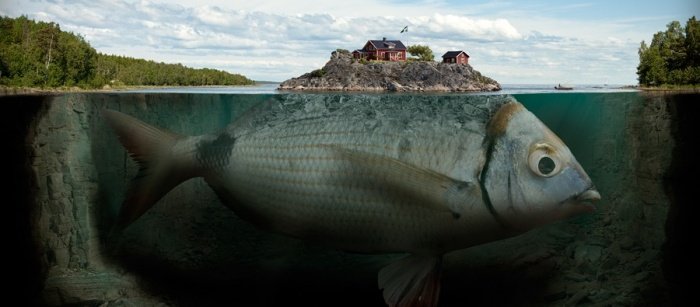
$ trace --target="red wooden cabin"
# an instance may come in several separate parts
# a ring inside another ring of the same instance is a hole
[[[387,40],[384,38],[381,40],[370,40],[365,44],[363,48],[353,51],[353,57],[357,59],[392,61],[406,61],[406,47],[400,40]]]
[[[464,64],[468,64],[469,58],[470,56],[463,51],[459,50],[460,51],[449,51],[445,53],[442,57],[443,59],[443,63],[453,63]]]

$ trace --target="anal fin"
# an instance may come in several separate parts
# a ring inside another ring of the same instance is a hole
[[[432,307],[437,306],[440,290],[440,283],[442,260],[442,256],[410,255],[381,269],[378,276],[378,287],[383,290],[383,297],[388,306],[395,307]]]

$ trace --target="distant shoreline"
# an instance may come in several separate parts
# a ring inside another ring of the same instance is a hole
[[[181,86],[177,85],[167,86],[148,86],[144,85],[140,86],[124,86],[104,88],[88,89],[77,87],[63,88],[65,87],[55,88],[45,88],[23,87],[18,87],[0,86],[0,96],[17,95],[49,95],[69,93],[107,93],[122,92],[140,90],[151,90],[175,88],[208,88],[231,87],[254,87],[273,83],[275,82],[262,81],[254,84],[244,85],[213,85],[191,86]]]
[[[694,86],[687,87],[681,86],[677,87],[639,87],[639,90],[646,92],[662,92],[683,93],[700,93],[700,87]]]
[[[43,95],[48,96],[75,93],[192,93],[225,94],[229,93],[266,94],[295,93],[299,91],[280,90],[275,86],[278,82],[258,82],[253,85],[218,85],[196,86],[129,86],[95,89],[87,89],[75,87],[51,88],[41,88],[19,87],[0,86],[0,96],[34,95],[38,96]],[[671,88],[659,87],[651,88],[627,85],[623,86],[619,85],[601,86],[595,84],[577,85],[573,91],[562,91],[554,90],[551,84],[504,84],[502,90],[498,92],[477,92],[472,94],[487,93],[515,94],[560,93],[603,92],[626,92],[635,91],[643,94],[654,95],[660,95],[678,93],[684,93],[695,94],[700,93],[700,88]],[[460,94],[455,92],[442,92],[425,91],[421,92],[404,92],[418,94]],[[338,91],[314,90],[309,90],[308,93],[338,93]],[[343,93],[382,93],[383,91],[370,92],[366,91],[343,91]]]

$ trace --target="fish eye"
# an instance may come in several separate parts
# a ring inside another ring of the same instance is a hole
[[[556,175],[560,171],[561,167],[561,163],[554,153],[554,149],[550,145],[544,144],[536,144],[530,154],[529,160],[529,164],[530,168],[533,172],[539,176],[544,177],[550,177]]]
[[[538,171],[544,175],[547,175],[553,172],[556,166],[554,160],[547,156],[542,156],[544,157],[541,157],[538,163]]]

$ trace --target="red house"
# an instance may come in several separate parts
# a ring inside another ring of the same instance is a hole
[[[400,40],[387,40],[384,38],[381,40],[369,40],[362,49],[355,50],[352,54],[355,59],[375,60],[394,61],[406,61],[406,47]]]
[[[459,50],[460,51],[449,51],[445,53],[442,57],[443,59],[443,63],[453,63],[464,64],[468,64],[469,58],[470,56],[463,51]]]

